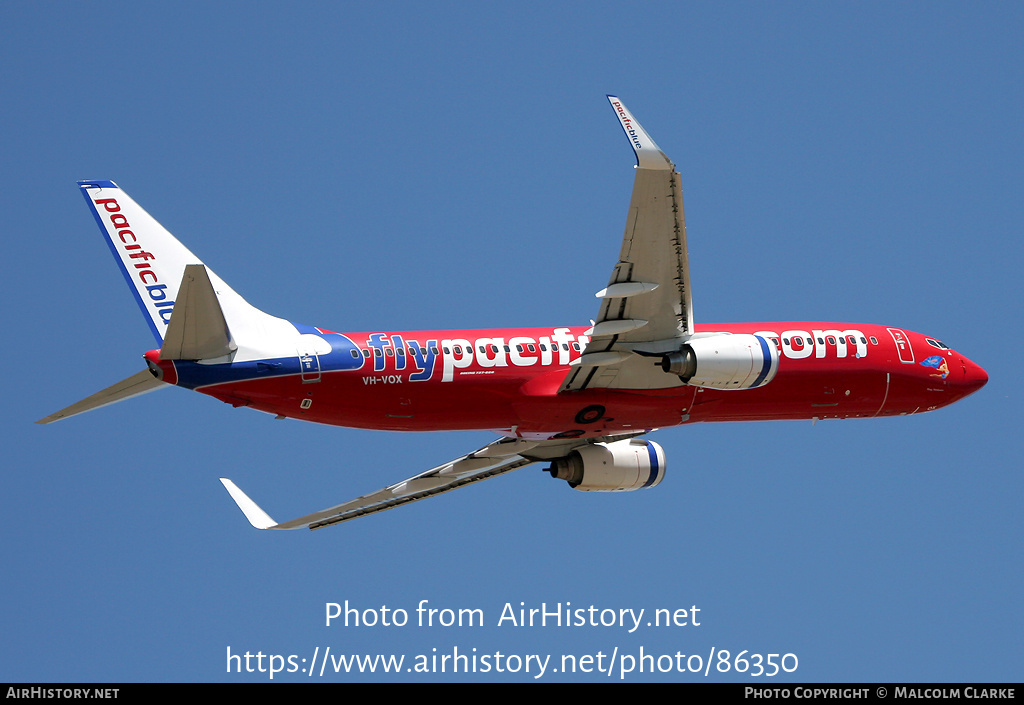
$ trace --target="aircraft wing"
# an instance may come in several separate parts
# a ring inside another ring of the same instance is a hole
[[[317,529],[347,521],[454,490],[472,483],[498,476],[527,465],[568,455],[574,448],[591,443],[630,438],[645,432],[589,439],[568,439],[553,441],[530,441],[521,439],[503,438],[474,452],[377,491],[315,513],[284,522],[276,522],[229,479],[221,478],[222,483],[251,524],[257,529]]]
[[[657,369],[651,357],[634,354],[633,349],[653,354],[678,350],[684,339],[693,333],[693,317],[682,194],[679,175],[671,162],[616,96],[608,96],[637,157],[636,174],[621,250],[607,287],[595,295],[602,300],[586,351],[565,379],[560,391],[600,388],[652,389],[679,386],[680,380]]]

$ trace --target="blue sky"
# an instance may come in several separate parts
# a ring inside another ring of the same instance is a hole
[[[262,681],[268,673],[226,674],[227,653],[334,654],[551,654],[545,681],[618,680],[619,674],[551,673],[562,654],[793,653],[799,669],[770,679],[728,673],[628,674],[625,680],[1020,681],[1022,497],[1019,388],[1022,150],[1024,10],[1012,3],[812,3],[486,4],[74,3],[0,4],[0,138],[8,236],[3,278],[4,508],[0,681]],[[683,183],[697,321],[828,320],[891,324],[939,337],[986,368],[992,380],[979,394],[936,413],[897,419],[693,426],[654,433],[668,454],[668,477],[657,489],[610,497],[574,492],[533,467],[435,499],[318,532],[257,532],[247,524],[216,479],[229,475],[277,519],[288,519],[373,490],[486,444],[488,433],[390,434],[281,422],[173,388],[44,428],[31,422],[137,371],[152,338],[73,182],[112,178],[254,305],[292,320],[339,330],[577,325],[592,317],[618,250],[632,181],[632,155],[604,95],[618,94],[678,166]],[[701,609],[700,627],[498,627],[503,606],[568,604],[587,609]],[[346,601],[363,609],[406,609],[412,622],[403,628],[324,626],[325,603]],[[534,680],[528,673],[278,674],[275,680]],[[480,609],[483,627],[414,627],[421,599],[434,608]]]

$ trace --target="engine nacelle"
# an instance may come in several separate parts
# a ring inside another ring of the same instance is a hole
[[[779,360],[778,350],[772,342],[760,336],[749,334],[723,334],[690,339],[679,351],[663,355],[661,366],[665,372],[678,375],[682,381],[695,386],[727,390],[756,388],[765,385],[773,379],[778,370]]]
[[[582,446],[572,451],[567,457],[555,459],[548,470],[554,478],[566,480],[572,488],[583,491],[628,491],[655,486],[663,479],[665,470],[665,452],[657,443],[640,439],[629,439],[618,441]]]

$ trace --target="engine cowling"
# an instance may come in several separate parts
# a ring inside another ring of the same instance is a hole
[[[773,379],[778,370],[779,354],[776,345],[761,336],[750,334],[723,334],[691,339],[676,352],[662,356],[661,366],[665,372],[678,375],[683,382],[696,386],[727,390],[756,388],[765,385]]]
[[[572,488],[583,491],[629,491],[656,486],[663,479],[665,470],[665,452],[657,443],[640,439],[629,439],[607,443],[597,443],[580,447],[574,450],[566,457],[553,460],[548,470],[553,478],[566,480]]]

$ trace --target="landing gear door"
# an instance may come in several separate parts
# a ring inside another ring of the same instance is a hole
[[[913,364],[915,361],[914,353],[909,338],[903,330],[894,328],[887,328],[895,343],[902,364]]]
[[[302,383],[315,383],[321,381],[321,365],[320,356],[329,354],[332,349],[329,343],[319,336],[312,334],[302,334],[297,351],[301,374]]]

